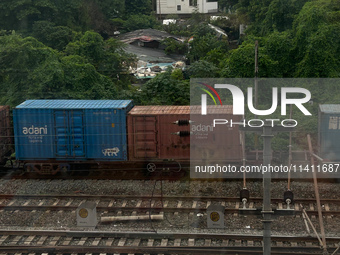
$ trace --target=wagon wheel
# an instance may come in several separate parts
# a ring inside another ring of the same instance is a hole
[[[147,166],[147,170],[150,172],[154,172],[156,169],[156,165],[153,163],[148,163]]]
[[[182,167],[180,163],[181,162],[177,162],[176,160],[177,165],[178,163],[178,168],[176,168],[172,171],[175,172],[180,172],[182,168]]]
[[[59,164],[58,167],[59,172],[63,175],[61,176],[73,176],[75,173],[73,169],[71,169],[69,164]]]
[[[31,172],[33,169],[31,164],[24,164],[23,168],[25,172]]]

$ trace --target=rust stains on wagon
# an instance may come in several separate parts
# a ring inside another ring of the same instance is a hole
[[[198,115],[195,119],[200,118],[201,110],[201,106],[135,106],[128,114],[128,152],[130,161],[150,161],[165,160],[190,161],[190,134],[194,125],[179,125],[178,121],[184,123],[190,121],[190,114]],[[223,139],[220,140],[222,150],[218,152],[225,159],[229,161],[241,161],[241,149],[238,126],[230,130],[223,134]],[[233,118],[238,121],[241,119],[241,116],[232,116],[232,106],[226,105],[224,106],[208,106],[208,114],[212,114],[211,116],[222,118]],[[208,137],[206,146],[209,146],[209,142],[216,138],[212,135]]]
[[[156,160],[170,159],[183,160],[190,160],[190,136],[184,137],[172,134],[177,132],[184,131],[190,132],[190,126],[179,126],[173,123],[179,120],[190,120],[190,110],[189,106],[136,106],[128,113],[128,135],[129,159],[133,161],[153,159]]]

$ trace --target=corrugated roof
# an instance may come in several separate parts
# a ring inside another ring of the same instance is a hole
[[[135,41],[136,40],[141,40],[146,41],[146,42],[155,40],[156,41],[161,41],[165,39],[170,37],[175,39],[176,40],[183,41],[185,40],[177,36],[172,35],[164,31],[153,29],[139,29],[141,30],[137,30],[120,35],[119,38],[121,41],[129,44]]]
[[[16,108],[39,109],[110,109],[114,108],[115,109],[120,109],[125,108],[133,102],[130,100],[27,100],[16,107]]]
[[[201,114],[201,106],[136,106],[127,114],[132,115],[149,115],[170,114]],[[216,106],[212,106],[210,104],[207,108],[208,114],[232,114],[232,109],[233,109],[231,105]]]
[[[340,104],[320,104],[319,107],[320,107],[320,111],[324,113],[340,113]]]

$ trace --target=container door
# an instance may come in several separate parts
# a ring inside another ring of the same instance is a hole
[[[56,157],[63,158],[85,157],[84,144],[83,116],[83,111],[59,111],[55,111],[55,118],[56,128],[55,126],[56,134]]]
[[[55,126],[56,134],[56,157],[60,157],[64,158],[70,156],[69,147],[68,122],[68,115],[66,111],[55,111],[55,122],[56,128]]]
[[[69,122],[70,146],[70,150],[72,157],[83,157],[85,156],[84,145],[84,139],[83,118],[83,112],[81,111],[70,111],[69,114]]]
[[[134,138],[135,149],[134,153],[136,158],[157,158],[158,154],[157,147],[157,138],[156,117],[150,116],[142,116],[138,117],[134,117]]]

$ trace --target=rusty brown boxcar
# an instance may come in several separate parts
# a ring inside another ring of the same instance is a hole
[[[128,153],[130,161],[147,161],[168,159],[183,160],[188,160],[190,157],[190,136],[181,137],[181,136],[174,134],[181,131],[190,132],[190,126],[180,126],[173,123],[180,120],[190,119],[190,110],[189,106],[135,106],[128,114]]]
[[[2,164],[6,160],[5,156],[9,155],[11,153],[12,149],[13,141],[11,125],[10,116],[10,107],[8,106],[0,106],[0,160]]]
[[[135,106],[128,114],[128,155],[129,161],[138,161],[155,162],[165,160],[186,161],[190,161],[190,142],[193,138],[194,130],[194,125],[199,123],[190,123],[190,125],[178,125],[178,121],[186,122],[191,119],[190,113],[196,115],[195,119],[200,121],[200,106]],[[221,145],[217,152],[223,160],[230,161],[241,161],[242,152],[238,127],[231,128],[226,126],[222,134],[222,138],[217,136],[212,132],[208,135],[202,149],[194,150],[198,153],[210,152],[210,143],[214,141],[216,147],[216,142]],[[211,118],[232,118],[236,121],[240,121],[241,117],[232,115],[232,106],[208,106],[208,112],[212,113]]]

